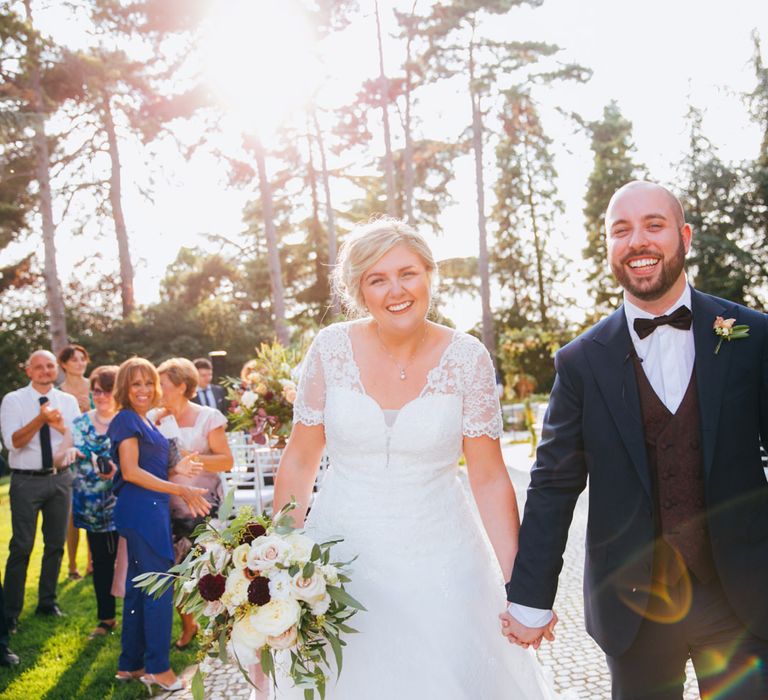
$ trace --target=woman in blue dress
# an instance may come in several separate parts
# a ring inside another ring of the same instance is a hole
[[[121,410],[111,422],[108,433],[111,443],[112,457],[118,468],[113,487],[117,497],[114,513],[115,526],[128,545],[128,572],[123,612],[122,649],[119,659],[117,678],[123,680],[138,678],[149,688],[156,684],[165,690],[178,690],[185,686],[171,668],[169,658],[173,605],[173,589],[169,588],[160,598],[148,596],[133,584],[133,579],[142,573],[167,571],[173,564],[174,558],[171,538],[169,497],[172,493],[182,498],[195,515],[205,516],[211,508],[204,497],[205,489],[169,482],[169,442],[146,417],[148,411],[159,404],[160,396],[159,378],[155,367],[145,358],[131,358],[121,365],[116,379],[115,400]],[[176,473],[193,475],[202,467],[186,456],[173,468]]]

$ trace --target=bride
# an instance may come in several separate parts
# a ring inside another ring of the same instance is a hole
[[[503,462],[499,439],[503,427],[489,352],[475,338],[427,320],[435,262],[424,239],[400,220],[382,219],[355,230],[343,246],[334,276],[336,291],[359,320],[335,324],[320,331],[305,358],[294,411],[294,428],[280,465],[275,488],[275,511],[295,497],[299,507],[293,512],[298,525],[305,517],[322,451],[327,449],[331,465],[304,527],[316,539],[345,538],[334,551],[346,560],[356,556],[349,590],[367,609],[352,620],[360,634],[347,635],[342,674],[330,681],[326,697],[335,700],[443,699],[526,700],[555,697],[530,650],[510,645],[499,633],[498,609],[505,608],[504,575],[511,572],[517,548],[519,520],[514,490]],[[482,524],[478,520],[458,476],[461,452],[466,456],[468,479]],[[288,678],[278,678],[277,698],[304,697]]]

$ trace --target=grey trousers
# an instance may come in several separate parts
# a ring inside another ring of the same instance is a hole
[[[5,616],[18,618],[23,608],[26,579],[29,560],[34,544],[38,518],[38,514],[42,512],[42,528],[44,547],[38,589],[38,607],[49,608],[56,603],[56,588],[66,539],[68,519],[71,507],[72,473],[69,469],[47,476],[32,476],[16,473],[11,474],[10,497],[12,532],[4,582]]]

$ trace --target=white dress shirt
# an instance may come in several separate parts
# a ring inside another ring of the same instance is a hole
[[[216,408],[217,404],[210,385],[205,389],[198,389],[198,399],[201,405]]]
[[[642,361],[642,367],[654,391],[670,412],[675,413],[681,403],[690,381],[695,359],[695,347],[692,327],[688,330],[681,330],[668,325],[659,326],[642,340],[634,330],[634,319],[639,318],[653,318],[657,316],[639,308],[626,299],[625,294],[624,303],[624,311],[631,339],[637,355]],[[509,603],[508,612],[517,620],[528,627],[541,627],[549,623],[553,612],[514,603]],[[683,292],[676,302],[660,315],[668,315],[682,305],[691,309],[691,288],[687,283]]]
[[[633,327],[635,318],[654,318],[655,315],[640,309],[624,298],[624,309],[631,339],[638,356],[642,361],[642,368],[654,391],[671,413],[675,413],[683,399],[690,380],[695,358],[695,347],[692,327],[688,330],[681,330],[668,325],[659,326],[644,339],[640,339]],[[691,310],[691,289],[687,283],[683,292],[676,302],[660,315],[668,315],[682,305]]]
[[[49,400],[50,407],[61,412],[66,426],[71,429],[73,421],[80,415],[77,400],[69,394],[53,388],[46,394],[42,394],[35,390],[31,384],[5,395],[0,406],[0,428],[3,440],[9,451],[9,465],[11,469],[38,471],[42,469],[42,456],[39,430],[24,447],[16,449],[13,445],[12,435],[34,419],[40,412],[39,397],[46,396]],[[51,428],[50,432],[52,453],[55,454],[64,437],[57,429]]]

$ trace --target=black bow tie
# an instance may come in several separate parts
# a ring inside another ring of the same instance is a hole
[[[634,320],[634,330],[642,340],[649,335],[658,327],[664,325],[668,325],[681,330],[689,330],[692,323],[692,314],[689,308],[683,305],[679,307],[669,315],[664,315],[656,317],[652,319],[642,318],[638,318]]]

